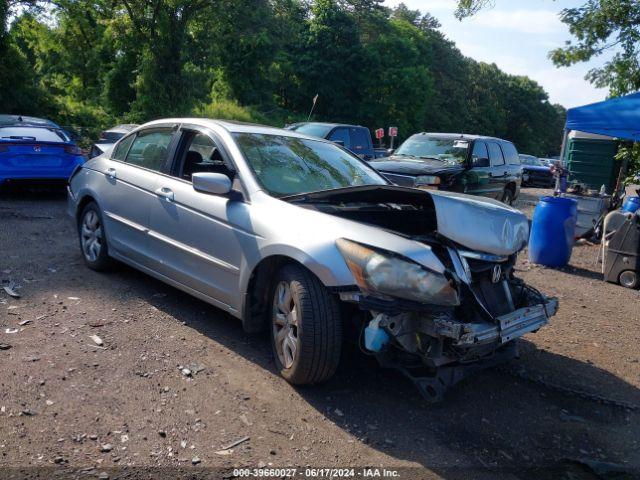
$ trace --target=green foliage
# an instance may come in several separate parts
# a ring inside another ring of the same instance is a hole
[[[507,75],[496,67],[466,58],[439,30],[440,24],[434,17],[401,4],[392,10],[383,6],[380,0],[162,0],[143,2],[128,0],[59,0],[38,11],[38,0],[8,0],[21,6],[9,27],[7,21],[0,35],[0,111],[42,115],[66,125],[77,125],[85,143],[102,128],[121,121],[143,122],[160,117],[189,115],[240,120],[278,126],[307,119],[314,96],[319,95],[312,119],[363,124],[370,128],[398,126],[402,136],[425,130],[490,134],[514,140],[522,152],[544,155],[558,153],[563,121],[563,108],[550,105],[542,88],[527,78]],[[0,18],[8,19],[6,12],[7,0],[0,0]]]

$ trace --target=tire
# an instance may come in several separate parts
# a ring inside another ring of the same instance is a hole
[[[504,190],[504,191],[502,199],[502,202],[510,206],[513,205],[514,200],[514,196],[512,190],[508,188]]]
[[[340,358],[342,343],[342,324],[337,300],[315,276],[300,266],[287,265],[277,272],[271,289],[270,320],[271,341],[277,368],[282,376],[290,383],[299,385],[319,383],[329,379],[336,371]]]
[[[86,265],[92,270],[101,271],[107,270],[113,265],[113,261],[108,254],[108,247],[105,232],[103,218],[100,210],[98,206],[95,202],[89,202],[83,209],[78,219],[77,227],[81,252]]]
[[[627,288],[636,289],[640,286],[640,282],[638,278],[638,274],[634,271],[630,270],[626,270],[621,272],[618,279],[619,280],[619,284]]]

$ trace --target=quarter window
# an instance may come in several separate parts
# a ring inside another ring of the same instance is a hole
[[[173,135],[171,131],[160,131],[156,130],[151,132],[139,132],[127,154],[126,158],[126,162],[155,171],[160,171],[166,163],[168,149]]]
[[[135,137],[135,134],[129,136],[121,141],[116,147],[114,152],[112,158],[116,160],[124,161],[127,153]]]
[[[505,163],[502,151],[497,143],[488,143],[489,156],[490,160],[491,166],[497,166],[504,165]]]

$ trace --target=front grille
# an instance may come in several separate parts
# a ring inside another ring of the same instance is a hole
[[[471,286],[477,298],[483,305],[494,317],[510,313],[513,309],[513,303],[508,283],[509,271],[512,266],[512,261],[498,262],[492,262],[473,259],[466,259],[471,272]],[[494,278],[494,267],[500,266],[500,275]]]
[[[406,175],[403,175],[385,172],[379,172],[390,181],[398,186],[413,187],[415,186],[415,177]]]

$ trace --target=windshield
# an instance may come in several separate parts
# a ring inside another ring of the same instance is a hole
[[[419,134],[411,137],[402,144],[394,154],[396,156],[406,156],[424,159],[431,159],[452,164],[458,164],[465,163],[468,157],[469,143],[467,140],[448,138],[440,138]]]
[[[291,130],[307,135],[325,138],[333,128],[333,125],[329,125],[314,123],[304,123],[302,124],[291,126]]]
[[[235,140],[261,185],[272,195],[278,197],[363,185],[388,185],[387,181],[374,170],[356,157],[335,145],[330,143],[293,137],[250,133],[234,133]]]
[[[520,155],[520,158],[521,164],[535,166],[544,166],[543,162],[536,157],[531,156],[527,155]]]

